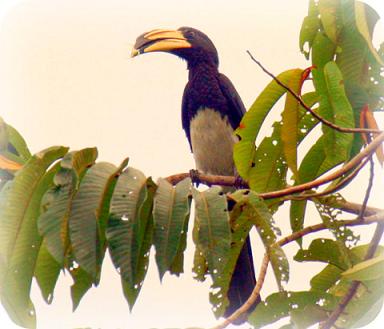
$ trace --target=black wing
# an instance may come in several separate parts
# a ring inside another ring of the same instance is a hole
[[[188,82],[184,90],[182,100],[182,112],[181,110],[182,118],[182,126],[186,134],[191,150],[192,152],[192,148],[190,134],[190,120],[188,108],[187,93],[187,91],[189,87],[189,82]]]
[[[242,118],[246,111],[243,103],[238,93],[229,78],[228,78],[223,74],[219,74],[218,79],[221,91],[227,100],[230,107],[230,111],[231,112],[227,113],[230,123],[235,130],[239,125]]]

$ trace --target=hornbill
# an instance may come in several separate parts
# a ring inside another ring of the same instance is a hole
[[[218,71],[219,60],[217,51],[211,40],[203,33],[196,29],[188,27],[182,27],[177,30],[171,30],[157,29],[143,34],[138,37],[132,51],[132,57],[145,53],[154,52],[168,52],[186,60],[189,72],[189,80],[185,88],[182,101],[182,125],[188,139],[195,161],[196,169],[206,174],[219,175],[235,175],[236,172],[233,159],[233,146],[237,139],[233,131],[239,126],[241,119],[245,112],[245,108],[240,97],[229,79]],[[225,311],[225,316],[229,316],[247,300],[256,284],[252,253],[249,237],[247,237],[238,259],[230,284],[228,292],[229,305]]]

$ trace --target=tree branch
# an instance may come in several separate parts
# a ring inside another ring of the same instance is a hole
[[[257,60],[256,60],[248,49],[247,52],[251,59],[268,75],[279,85],[282,87],[294,97],[305,110],[306,110],[314,117],[324,124],[337,131],[345,133],[375,133],[377,134],[383,132],[377,129],[357,128],[347,128],[338,126],[322,117],[315,112],[308,106],[305,103],[300,95],[299,95],[288,86],[283,83],[274,75],[270,72]]]
[[[298,193],[312,189],[325,184],[338,178],[352,170],[360,164],[366,157],[371,155],[381,144],[384,140],[384,131],[370,142],[365,148],[353,158],[339,169],[329,174],[309,182],[289,187],[281,190],[271,192],[261,193],[258,196],[264,199],[269,199],[278,198]],[[233,176],[205,175],[207,174],[196,173],[200,182],[209,186],[213,185],[230,186],[239,185],[237,182],[237,178]],[[183,173],[170,176],[166,178],[173,186],[186,177],[190,177],[190,173]],[[249,187],[244,184],[244,188]]]

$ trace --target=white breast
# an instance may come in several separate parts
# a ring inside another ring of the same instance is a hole
[[[227,119],[222,117],[218,112],[208,108],[204,108],[199,110],[195,116],[191,121],[190,126],[190,133],[193,153],[197,169],[207,174],[226,175],[233,175],[235,171],[234,169],[233,156],[233,146],[237,139],[233,133],[233,129]]]

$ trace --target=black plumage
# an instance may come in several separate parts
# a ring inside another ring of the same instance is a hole
[[[219,61],[217,51],[211,40],[201,31],[188,27],[183,27],[176,30],[153,30],[138,37],[132,55],[136,55],[147,52],[162,51],[171,53],[186,60],[189,72],[189,79],[184,91],[182,103],[182,124],[195,158],[197,169],[206,173],[222,175],[235,175],[232,152],[236,138],[232,132],[238,127],[245,110],[244,106],[239,95],[230,80],[218,71]],[[230,303],[224,314],[228,316],[242,305],[249,297],[256,283],[250,241],[248,236],[239,257],[231,281],[228,296]]]

